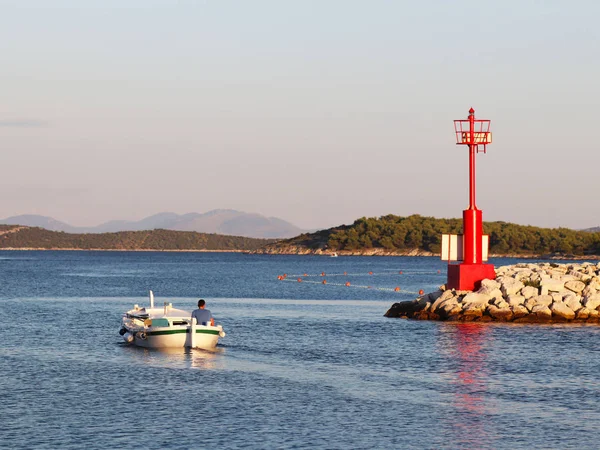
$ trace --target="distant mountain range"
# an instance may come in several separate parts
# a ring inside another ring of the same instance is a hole
[[[580,231],[591,232],[600,232],[600,226],[598,226],[596,227],[588,228],[580,230]]]
[[[97,233],[162,229],[180,231],[190,231],[257,238],[273,238],[277,239],[293,237],[307,232],[284,220],[272,217],[267,217],[257,214],[225,209],[219,209],[203,213],[191,213],[180,215],[168,212],[156,214],[137,221],[113,220],[94,227],[76,227],[49,217],[38,215],[19,215],[0,220],[0,224],[40,227],[52,231],[61,231],[69,233]]]

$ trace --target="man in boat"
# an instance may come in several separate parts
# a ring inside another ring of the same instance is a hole
[[[192,313],[191,319],[196,318],[198,325],[209,325],[214,326],[214,319],[211,314],[210,310],[204,308],[206,303],[204,299],[199,299],[198,304],[198,309],[194,310]]]

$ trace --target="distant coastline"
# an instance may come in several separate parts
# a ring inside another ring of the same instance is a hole
[[[402,251],[387,251],[383,249],[370,249],[350,251],[331,251],[318,249],[314,250],[293,247],[288,249],[281,247],[276,248],[270,247],[255,250],[248,253],[255,254],[282,255],[299,255],[331,257],[334,253],[340,256],[372,256],[376,257],[380,256],[395,257],[407,256],[426,257],[435,257],[439,258],[440,254],[417,249],[413,249]],[[559,260],[600,260],[600,255],[583,255],[561,254],[556,253],[550,254],[529,254],[507,253],[505,254],[490,254],[488,258],[507,258],[530,259]]]
[[[175,252],[198,253],[250,253],[248,250],[219,250],[197,249],[116,249],[94,248],[0,248],[0,251],[93,251],[116,252]]]
[[[116,252],[169,252],[192,253],[236,253],[260,255],[317,256],[331,257],[332,253],[314,251],[302,252],[271,252],[258,250],[252,251],[237,249],[166,249],[153,248],[137,249],[111,248],[38,248],[33,247],[15,248],[10,247],[8,248],[0,248],[0,251],[89,251]],[[438,258],[441,256],[430,252],[426,252],[415,250],[403,252],[356,251],[352,252],[336,252],[339,256],[354,257],[358,256],[365,257],[379,257],[383,256],[392,257],[423,257]],[[583,256],[569,255],[533,255],[511,254],[493,254],[488,257],[493,258],[537,259],[548,260],[569,260],[576,261],[595,260],[600,260],[600,256],[596,255]]]
[[[11,250],[136,251],[202,252],[224,252],[272,255],[357,256],[396,256],[439,257],[441,248],[441,235],[446,234],[460,234],[462,230],[462,221],[458,219],[439,219],[415,215],[407,217],[389,215],[378,218],[360,218],[353,223],[311,233],[304,233],[289,239],[262,239],[207,233],[161,229],[77,234],[53,231],[42,228],[16,225],[0,225],[0,249]],[[489,236],[489,258],[506,258],[560,260],[600,260],[600,232],[590,232],[565,229],[545,229],[499,222],[484,223],[484,230]]]
[[[128,231],[111,233],[85,234],[76,234],[46,230],[44,228],[13,225],[0,225],[0,249],[16,251],[50,250],[77,251],[156,251],[185,252],[248,252],[274,242],[272,239],[262,239],[192,232],[178,231],[160,229],[139,231]]]

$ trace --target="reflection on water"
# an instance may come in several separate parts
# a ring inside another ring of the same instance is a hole
[[[490,398],[486,396],[487,388],[486,382],[487,374],[485,346],[492,337],[489,324],[465,323],[448,325],[443,328],[443,338],[441,342],[441,350],[454,366],[452,372],[454,379],[448,381],[453,390],[455,414],[451,415],[453,422],[449,427],[455,435],[455,442],[471,448],[483,448],[489,446],[491,437],[489,431],[492,424],[488,419],[491,415],[493,407],[490,403]]]
[[[190,356],[191,368],[206,370],[215,369],[224,353],[224,349],[218,348],[213,351],[206,350],[200,349],[186,349]]]
[[[179,369],[188,368],[207,370],[222,368],[223,357],[226,349],[219,347],[213,350],[193,349],[187,347],[175,348],[150,349],[123,344],[124,350],[136,365],[146,365],[156,367],[179,368]]]

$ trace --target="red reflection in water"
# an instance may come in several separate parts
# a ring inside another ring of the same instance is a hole
[[[478,447],[485,443],[489,444],[487,431],[488,425],[485,413],[490,411],[485,399],[486,384],[486,360],[483,348],[489,337],[489,327],[484,324],[470,323],[457,324],[451,328],[451,338],[445,343],[450,345],[450,353],[457,365],[457,378],[454,383],[455,387],[455,419],[453,427],[457,433],[456,442],[467,447]]]
[[[485,325],[473,323],[458,324],[455,328],[456,341],[455,339],[457,354],[459,357],[459,379],[467,384],[481,384],[483,387],[482,370],[484,369],[485,359],[481,349],[487,329]]]

